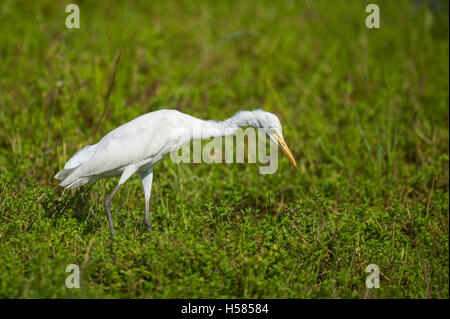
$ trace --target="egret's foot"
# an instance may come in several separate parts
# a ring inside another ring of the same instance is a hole
[[[144,222],[147,227],[148,231],[151,232],[152,232],[152,225],[150,220],[145,220]]]
[[[109,230],[111,231],[111,236],[113,240],[115,236],[115,232],[114,229]]]

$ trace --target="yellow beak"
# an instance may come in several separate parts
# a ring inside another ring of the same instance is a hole
[[[273,137],[277,140],[278,144],[281,149],[286,155],[291,163],[296,169],[297,167],[297,165],[295,160],[292,154],[283,138],[276,134],[277,133],[272,133]]]

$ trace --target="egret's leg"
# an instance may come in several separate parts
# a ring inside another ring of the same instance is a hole
[[[131,175],[135,173],[137,169],[132,165],[130,165],[125,168],[117,185],[111,193],[107,198],[104,203],[104,205],[107,215],[108,222],[110,227],[111,235],[114,239],[115,233],[113,224],[113,220],[111,212],[111,203],[114,196],[122,184],[124,184]]]
[[[145,219],[144,223],[145,223],[149,231],[152,232],[152,226],[150,214],[149,209],[149,199],[145,199]]]
[[[144,221],[150,231],[152,231],[152,227],[149,209],[149,203],[151,192],[152,183],[153,177],[153,168],[152,166],[149,170],[140,173],[144,190],[145,202],[145,221]]]
[[[104,207],[106,211],[107,215],[107,217],[111,233],[111,236],[114,237],[115,235],[113,220],[111,212],[111,203],[114,196],[120,187],[122,185],[119,183],[114,189],[104,202]]]

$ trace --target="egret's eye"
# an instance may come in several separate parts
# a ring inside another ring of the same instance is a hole
[[[275,129],[274,128],[270,128],[269,131],[271,134],[276,134],[277,133]]]

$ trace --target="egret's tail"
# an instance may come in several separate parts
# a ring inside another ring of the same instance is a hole
[[[55,179],[61,180],[60,186],[66,187],[66,189],[73,188],[83,185],[89,182],[89,177],[83,177],[77,172],[78,168],[88,160],[89,160],[94,153],[97,145],[87,145],[80,150],[68,160],[63,169],[54,176]]]
[[[68,176],[74,171],[77,169],[75,168],[71,168],[73,169],[64,169],[58,172],[54,177],[54,178],[59,180],[63,180]]]
[[[70,189],[78,187],[83,185],[89,182],[90,181],[89,177],[81,177],[83,178],[78,178],[73,181],[66,179],[62,181],[59,185],[65,187],[66,189]]]

